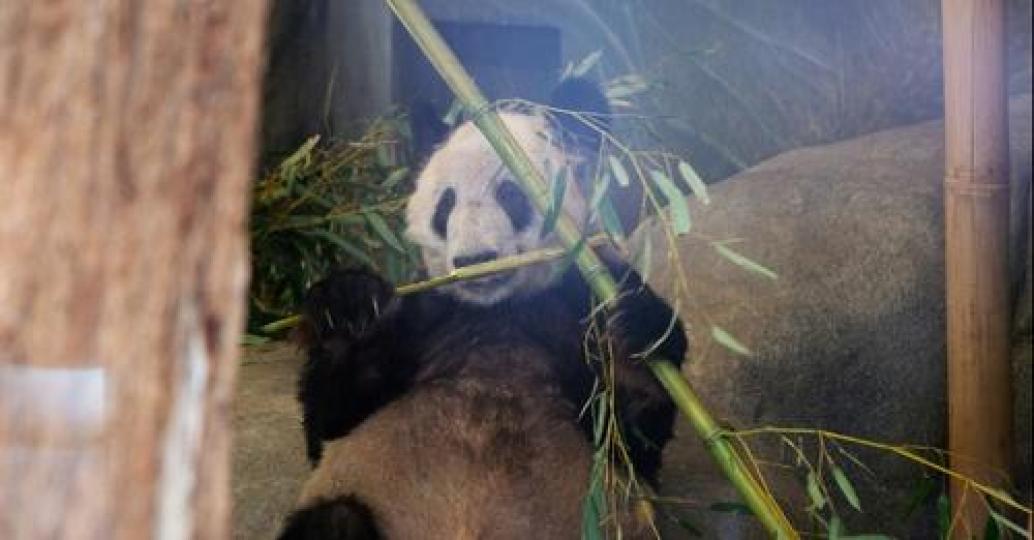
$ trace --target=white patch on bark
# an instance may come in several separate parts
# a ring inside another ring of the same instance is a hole
[[[187,540],[194,529],[194,515],[192,501],[197,482],[198,459],[204,424],[204,406],[208,375],[208,357],[204,337],[193,302],[188,302],[181,311],[180,327],[185,343],[175,374],[179,378],[172,401],[169,419],[164,436],[161,471],[157,486],[157,514],[155,518],[155,539],[160,540]]]

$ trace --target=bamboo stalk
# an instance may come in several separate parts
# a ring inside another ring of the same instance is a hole
[[[526,154],[481,93],[469,75],[414,0],[385,0],[467,111],[472,113],[474,122],[515,176],[538,209],[543,212],[549,206],[549,191],[547,185]],[[651,357],[648,365],[667,390],[680,410],[689,420],[704,441],[713,457],[755,515],[772,535],[781,538],[799,538],[796,532],[772,497],[762,488],[681,374],[670,361]],[[575,261],[586,280],[597,296],[608,306],[613,305],[618,291],[617,285],[591,248],[577,249]],[[568,215],[562,213],[554,230],[565,247],[570,250],[577,247],[582,235]]]
[[[396,295],[406,295],[433,289],[445,285],[457,282],[470,280],[516,269],[525,266],[542,263],[561,258],[568,253],[565,248],[546,248],[496,260],[459,268],[445,275],[433,277],[424,281],[401,286],[396,289]],[[608,240],[605,236],[597,236],[586,242],[590,246],[600,246]]]
[[[563,257],[568,251],[563,248],[545,248],[495,260],[459,268],[447,274],[421,281],[399,286],[395,289],[395,294],[401,296],[425,291],[456,282],[471,280],[517,269],[525,266],[547,262]],[[261,333],[274,334],[295,327],[300,323],[302,316],[296,314],[271,322],[260,328]],[[588,246],[597,247],[609,241],[605,235],[598,235],[586,241]]]
[[[1008,142],[1005,81],[1004,1],[1000,0],[942,0],[945,89],[945,206],[948,356],[949,445],[953,468],[970,477],[992,482],[991,470],[1008,470],[1011,462],[1011,405],[1007,245],[1009,217],[1008,186]],[[963,484],[954,481],[951,487],[953,506],[962,518],[956,536],[981,535],[987,518],[986,508],[976,496],[962,503]]]

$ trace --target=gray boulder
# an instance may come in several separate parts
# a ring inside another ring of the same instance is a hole
[[[688,289],[677,301],[674,297],[675,271],[666,261],[663,236],[653,222],[637,230],[633,246],[650,234],[654,256],[648,281],[678,307],[694,340],[684,373],[716,416],[739,428],[769,425],[821,428],[880,441],[944,447],[946,429],[943,198],[943,123],[938,121],[879,132],[835,144],[788,151],[710,187],[711,205],[690,201],[694,232],[677,240]],[[1016,470],[1020,493],[1030,499],[1031,356],[1030,271],[1031,95],[1016,97],[1010,103],[1012,174],[1012,275],[1015,294]],[[918,484],[922,470],[895,457],[845,447],[875,471],[875,479],[838,452],[833,452],[861,493],[864,513],[854,512],[842,498],[837,506],[853,533],[883,532],[906,536],[929,533],[931,512],[906,522],[904,517],[909,490]],[[665,493],[689,499],[688,519],[708,536],[735,537],[756,531],[747,519],[706,510],[711,502],[736,500],[685,423],[666,454]],[[709,241],[739,239],[727,246],[776,271],[776,281],[743,270],[718,254]],[[798,481],[769,467],[791,510],[806,507]],[[711,326],[722,327],[753,351],[750,357],[735,354],[711,338]],[[768,460],[793,463],[784,446],[772,438],[755,440]]]

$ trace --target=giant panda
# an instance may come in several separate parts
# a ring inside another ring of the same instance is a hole
[[[282,532],[281,539],[474,539],[579,538],[593,455],[592,415],[586,411],[601,365],[585,337],[589,325],[601,320],[614,361],[618,417],[636,475],[655,485],[662,451],[671,434],[675,406],[641,359],[646,350],[680,363],[688,348],[683,330],[671,308],[651,291],[628,265],[609,255],[604,260],[622,287],[617,307],[606,315],[593,308],[592,294],[574,267],[563,271],[562,262],[533,266],[408,296],[396,296],[388,282],[366,270],[339,270],[311,288],[305,304],[302,334],[309,352],[299,389],[308,454],[316,466]],[[552,233],[543,234],[543,220],[473,123],[461,124],[428,159],[406,208],[407,237],[420,247],[428,275],[440,275],[462,267],[556,244]],[[503,121],[542,170],[564,167],[577,176],[591,174],[600,141],[593,130],[559,126],[547,116],[526,110],[500,112]],[[559,85],[552,102],[560,107],[605,113],[606,101],[596,84],[575,78]],[[584,224],[587,203],[571,182],[564,209]]]

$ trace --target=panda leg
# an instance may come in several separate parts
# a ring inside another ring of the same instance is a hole
[[[374,521],[372,514],[368,508],[353,496],[346,496],[320,502],[292,513],[288,518],[284,529],[278,537],[278,540],[379,540],[383,538]]]
[[[319,460],[324,441],[342,437],[368,416],[403,392],[408,386],[412,362],[409,354],[397,345],[401,315],[401,309],[390,284],[374,274],[360,270],[337,271],[310,288],[303,309],[303,320],[299,331],[302,344],[307,348],[308,358],[300,376],[298,395],[303,411],[303,421],[308,457],[314,466]]]
[[[615,265],[610,268],[614,275],[624,277],[616,308],[608,317],[606,325],[616,359],[617,405],[625,440],[638,473],[655,486],[663,448],[672,437],[675,407],[670,397],[648,368],[645,359],[646,355],[662,358],[680,367],[687,351],[687,342],[682,325],[669,305],[644,284],[638,274],[623,265]]]

